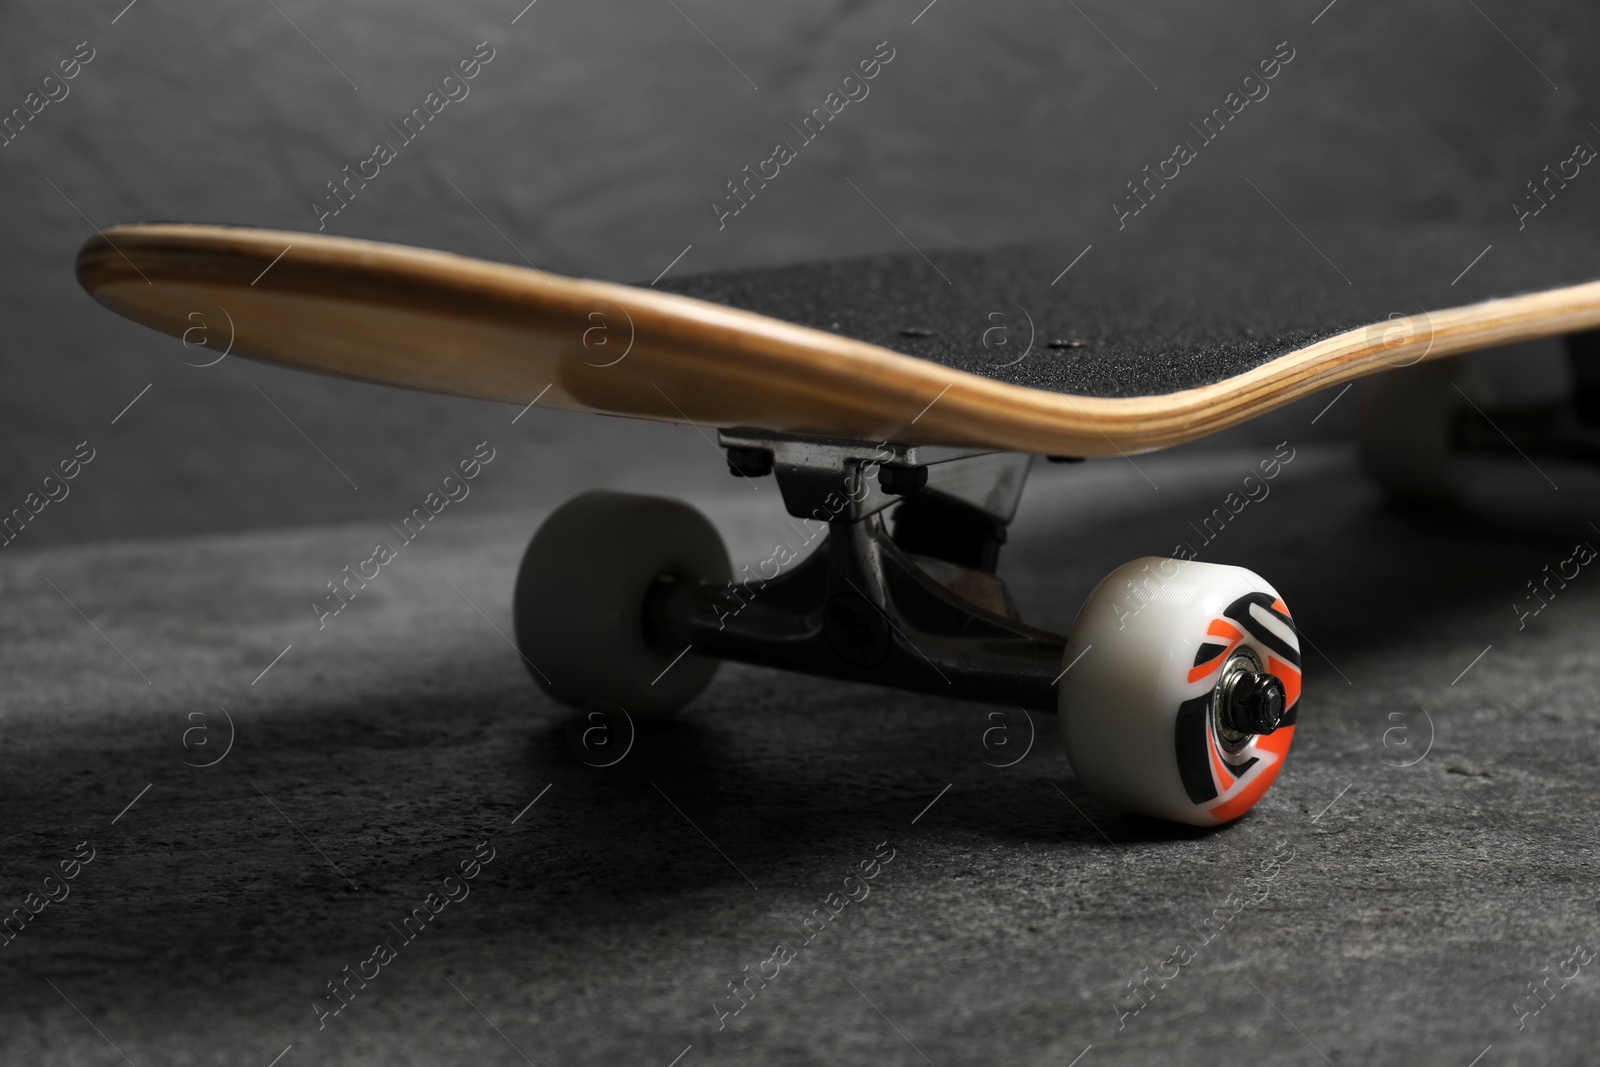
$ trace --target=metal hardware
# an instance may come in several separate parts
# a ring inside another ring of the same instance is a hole
[[[689,582],[663,583],[649,606],[648,628],[663,647],[692,645],[701,654],[940,695],[1053,712],[1065,638],[1021,622],[1003,583],[993,572],[1005,526],[1015,514],[1031,457],[956,447],[866,443],[742,431],[721,431],[721,445],[744,458],[757,449],[768,453],[789,514],[808,520],[796,533],[817,547],[802,559],[803,544],[767,560],[745,581],[717,585]],[[889,470],[891,479],[925,479],[920,489],[900,506],[908,517],[890,533],[879,513],[902,500],[878,481]]]
[[[926,468],[927,480],[918,494],[973,508],[1007,524],[1015,515],[1031,459],[1030,455],[956,446],[907,445],[891,442],[874,443],[747,430],[719,430],[719,442],[726,450],[757,450],[769,452],[787,511],[794,517],[829,522],[857,522],[896,503],[900,497],[884,491],[875,476],[883,468]]]
[[[921,491],[928,483],[928,467],[888,465],[878,467],[878,477],[880,488],[886,493],[893,495],[908,495]]]
[[[1286,695],[1282,681],[1264,670],[1258,657],[1249,648],[1238,648],[1223,667],[1220,679],[1213,692],[1213,717],[1218,737],[1224,749],[1230,753],[1239,751],[1255,736],[1270,734],[1280,726],[1286,705]]]
[[[772,473],[774,460],[770,450],[758,448],[728,447],[726,453],[730,474],[749,478],[762,477]]]

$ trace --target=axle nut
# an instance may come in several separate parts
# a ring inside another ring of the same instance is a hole
[[[1285,709],[1286,695],[1283,683],[1275,676],[1266,672],[1242,671],[1230,680],[1228,690],[1224,695],[1223,715],[1224,723],[1228,728],[1240,734],[1270,734],[1280,726]]]

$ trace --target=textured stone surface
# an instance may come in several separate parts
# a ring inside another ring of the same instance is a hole
[[[0,952],[0,1058],[9,1063],[114,1063],[215,1064],[280,1064],[515,1063],[706,1063],[1102,1063],[1469,1064],[1587,1062],[1600,1039],[1600,962],[1581,970],[1520,1033],[1513,1004],[1581,943],[1596,948],[1597,577],[1586,569],[1520,632],[1510,604],[1580,539],[1600,543],[1589,513],[1600,478],[1585,470],[1498,465],[1467,513],[1419,518],[1387,512],[1344,449],[1304,446],[1264,500],[1243,510],[1201,557],[1252,566],[1280,587],[1311,643],[1300,731],[1284,777],[1251,816],[1216,833],[1177,829],[1112,813],[1077,787],[1047,716],[1026,759],[1006,770],[984,764],[985,708],[728,665],[698,704],[604,771],[579,764],[565,745],[565,713],[541,697],[495,628],[509,631],[509,583],[536,509],[448,512],[319,634],[308,601],[383,530],[381,523],[9,554],[0,564],[5,666],[0,902],[15,907],[80,840],[97,849],[64,902],[50,905]],[[1002,568],[1030,619],[1064,629],[1097,577],[1130,556],[1171,550],[1260,457],[1254,450],[1184,451],[1036,470]],[[864,900],[850,905],[720,1032],[712,1003],[779,942],[882,841],[896,849]],[[729,480],[694,496],[725,532],[736,559],[757,559],[782,532],[775,491]],[[384,939],[401,946],[395,960],[321,1033],[312,1006],[326,983]],[[485,839],[494,862],[409,945],[391,929]],[[1198,955],[1118,1030],[1130,980],[1182,943]],[[1261,897],[1203,946],[1196,928],[1233,893]],[[237,729],[232,751],[210,769],[226,737],[223,707]],[[1245,881],[1276,855],[1275,877]]]

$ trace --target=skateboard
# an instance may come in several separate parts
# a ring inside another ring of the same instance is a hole
[[[995,568],[1034,454],[1065,460],[1136,454],[1197,439],[1325,389],[1387,371],[1366,398],[1360,443],[1369,468],[1396,494],[1447,496],[1461,447],[1587,448],[1549,427],[1598,421],[1599,260],[1578,236],[1518,245],[1449,279],[1470,253],[1448,229],[1352,233],[1312,250],[1206,220],[1198,232],[1137,238],[1070,258],[1045,249],[883,257],[621,285],[395,245],[301,233],[199,225],[122,225],[89,239],[76,260],[79,282],[101,304],[148,327],[219,350],[327,375],[446,394],[714,427],[734,476],[775,477],[796,538],[736,575],[715,527],[685,502],[605,492],[585,493],[554,511],[529,542],[512,602],[518,646],[538,685],[569,706],[620,708],[634,718],[671,714],[702,692],[723,658],[1059,714],[1067,755],[1082,785],[1107,803],[1131,812],[1208,827],[1246,813],[1277,779],[1293,739],[1302,692],[1299,638],[1285,599],[1254,571],[1188,559],[1139,558],[1115,570],[1093,590],[1065,636],[1025,624]],[[1500,436],[1482,393],[1451,376],[1449,356],[1550,336],[1569,337],[1578,391],[1570,412],[1534,421],[1534,436]]]

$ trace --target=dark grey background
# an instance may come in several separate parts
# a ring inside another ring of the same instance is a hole
[[[648,282],[690,244],[675,273],[907,248],[901,236],[846,183],[852,181],[922,249],[1032,241],[1059,246],[1063,266],[1089,242],[1115,240],[1108,200],[1158,158],[1284,39],[1297,58],[1133,227],[1157,227],[1203,184],[1248,192],[1248,177],[1314,240],[1351,219],[1505,220],[1522,185],[1589,136],[1595,71],[1586,50],[1600,18],[1590,7],[1445,1],[1389,5],[1340,0],[1312,26],[1323,4],[1166,3],[1136,7],[939,1],[912,25],[921,3],[647,3],[539,1],[511,26],[522,4],[166,4],[140,0],[115,22],[117,4],[13,3],[0,42],[0,101],[9,110],[83,39],[97,56],[0,156],[6,242],[0,257],[0,501],[18,501],[75,443],[88,438],[102,455],[68,503],[50,509],[26,534],[30,544],[318,522],[401,513],[462,447],[490,435],[512,452],[521,473],[495,500],[553,502],[602,477],[713,477],[691,461],[703,448],[687,430],[539,413],[501,431],[496,408],[318,379],[230,359],[204,371],[184,365],[182,346],[100,310],[75,286],[70,264],[91,223],[193,219],[314,230],[313,200],[484,39],[496,59],[328,230],[512,260],[581,275]],[[773,186],[719,233],[709,202],[746,163],[754,163],[845,74],[886,39],[897,58]],[[1532,227],[1586,226],[1600,200],[1586,171]],[[361,489],[353,490],[284,419],[287,415]],[[150,383],[151,391],[113,428],[109,421]]]
[[[1253,181],[1312,239],[1352,219],[1503,220],[1522,185],[1593,131],[1595,11],[1488,0],[1409,4],[933,4],[572,3],[505,4],[121,4],[10,4],[0,36],[0,107],[9,108],[81,39],[99,54],[0,160],[4,220],[0,485],[10,507],[84,438],[100,455],[0,558],[0,907],[12,908],[82,839],[99,849],[69,897],[0,950],[0,1060],[67,1064],[602,1063],[1156,1063],[1593,1063],[1600,1003],[1592,965],[1521,1030],[1512,1006],[1581,942],[1596,948],[1596,579],[1586,572],[1522,630],[1512,605],[1581,538],[1599,542],[1593,470],[1496,464],[1462,511],[1423,517],[1392,512],[1358,470],[1345,433],[1358,396],[1315,398],[1259,425],[1157,456],[1037,469],[1001,568],[1030,620],[1064,630],[1098,577],[1132,555],[1167,552],[1280,439],[1300,448],[1270,499],[1244,513],[1206,557],[1257,568],[1281,589],[1313,646],[1297,743],[1285,776],[1251,816],[1218,833],[1194,833],[1112,813],[1076,786],[1049,718],[1016,768],[985,766],[986,708],[729,665],[695,706],[607,772],[580,765],[564,741],[567,713],[536,693],[507,643],[510,580],[527,535],[562,498],[592,485],[675,493],[708,510],[738,561],[760,559],[783,528],[774,490],[734,481],[694,429],[486,406],[314,378],[229,359],[205,371],[183,365],[181,346],[98,309],[74,284],[71,257],[92,226],[141,219],[195,219],[312,229],[311,198],[484,38],[498,51],[480,78],[330,229],[517,261],[574,273],[648,282],[691,242],[676,272],[905,249],[904,239],[845,182],[853,181],[921,248],[1050,242],[1063,256],[1116,236],[1104,202],[1283,39],[1298,57],[1169,195],[1130,225],[1158,225],[1196,194]],[[485,437],[501,450],[466,502],[320,634],[309,600]],[[874,890],[744,1015],[719,1032],[710,1002],[883,839],[900,849]],[[897,59],[778,184],[718,234],[708,200],[883,39]],[[324,1032],[312,1002],[484,837],[499,853],[473,890]],[[1122,1031],[1112,1005],[1281,843],[1295,854],[1269,892]],[[1531,226],[1593,226],[1599,178],[1585,171]],[[1501,381],[1526,393],[1557,387],[1545,353],[1502,359]]]

